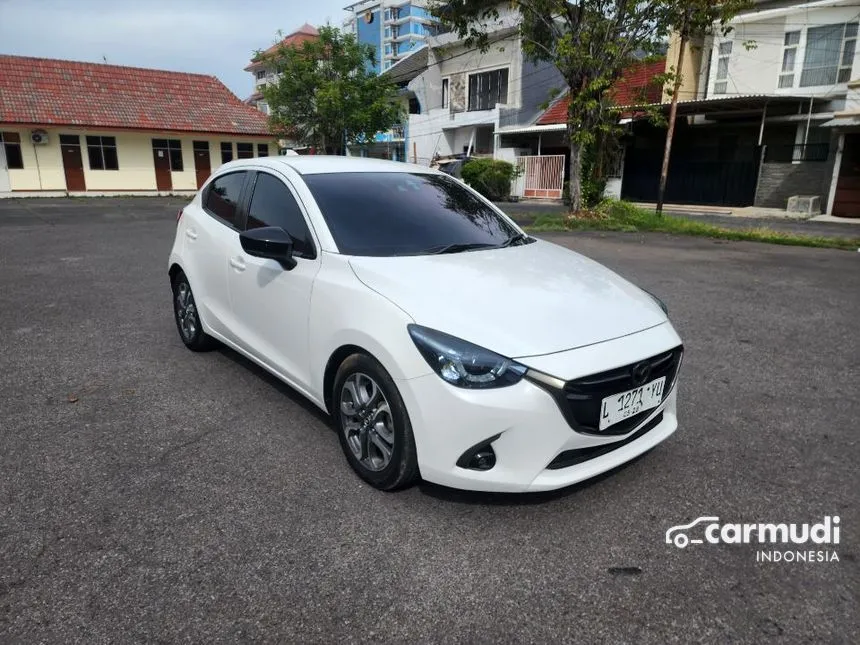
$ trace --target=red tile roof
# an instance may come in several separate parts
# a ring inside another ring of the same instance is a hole
[[[662,94],[662,83],[653,81],[655,76],[665,73],[666,59],[662,58],[652,62],[638,63],[627,68],[619,79],[610,90],[613,94],[613,100],[615,105],[623,106],[659,102]],[[567,122],[567,114],[569,102],[569,96],[565,94],[554,102],[536,121],[536,125],[562,124]]]
[[[297,47],[305,42],[315,40],[319,37],[319,33],[317,29],[308,23],[304,23],[300,28],[288,35],[282,40],[254,56],[249,65],[243,70],[251,71],[262,65],[262,59],[272,54],[276,53],[281,46],[292,46]]]
[[[254,108],[246,105],[214,76],[60,60],[0,55],[0,124],[86,126],[107,129],[126,129],[252,135],[268,135],[267,117]]]

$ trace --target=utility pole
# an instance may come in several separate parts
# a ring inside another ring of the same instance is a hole
[[[661,171],[656,212],[658,216],[662,216],[673,136],[677,113],[677,106],[680,86],[682,81],[681,68],[688,38],[689,8],[684,13],[681,27],[679,31],[680,39],[678,57],[676,68],[665,147]]]

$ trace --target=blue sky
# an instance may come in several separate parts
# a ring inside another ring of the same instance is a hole
[[[242,99],[252,92],[251,74],[243,71],[255,49],[268,47],[275,41],[277,29],[289,34],[307,21],[315,26],[329,22],[339,27],[348,14],[342,10],[350,0],[0,0],[0,53],[99,62],[105,57],[109,63],[215,75]]]

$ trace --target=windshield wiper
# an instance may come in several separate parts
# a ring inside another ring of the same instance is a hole
[[[503,248],[511,246],[520,243],[524,244],[528,242],[530,238],[526,235],[522,233],[515,233],[499,246],[498,248]]]
[[[423,253],[432,254],[440,254],[455,253],[472,250],[486,248],[498,248],[496,244],[482,243],[477,242],[475,243],[453,243],[445,245],[439,245],[426,249]]]

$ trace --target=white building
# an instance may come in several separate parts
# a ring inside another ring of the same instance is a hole
[[[484,155],[513,160],[516,150],[503,147],[501,138],[505,133],[533,123],[551,97],[551,90],[561,90],[565,85],[555,67],[549,64],[533,64],[524,57],[518,32],[518,13],[508,8],[490,28],[490,47],[485,53],[466,46],[454,33],[446,33],[428,39],[426,68],[408,83],[408,88],[417,100],[420,112],[409,115],[406,154],[408,161],[429,165],[434,158],[458,154]],[[391,73],[396,76],[400,67],[409,65],[410,56],[391,68]]]
[[[733,30],[726,36],[718,34],[697,45],[703,47],[699,69],[687,70],[678,110],[680,118],[674,141],[666,201],[786,208],[789,198],[799,196],[816,198],[819,211],[843,215],[860,214],[860,169],[842,160],[860,158],[860,128],[856,123],[858,108],[847,103],[853,80],[860,78],[860,52],[857,47],[860,7],[855,0],[819,0],[815,1],[759,0],[754,8],[732,21]],[[623,198],[654,202],[666,131],[642,125],[634,129],[633,145],[628,145]],[[670,48],[668,65],[674,65],[673,52]]]

